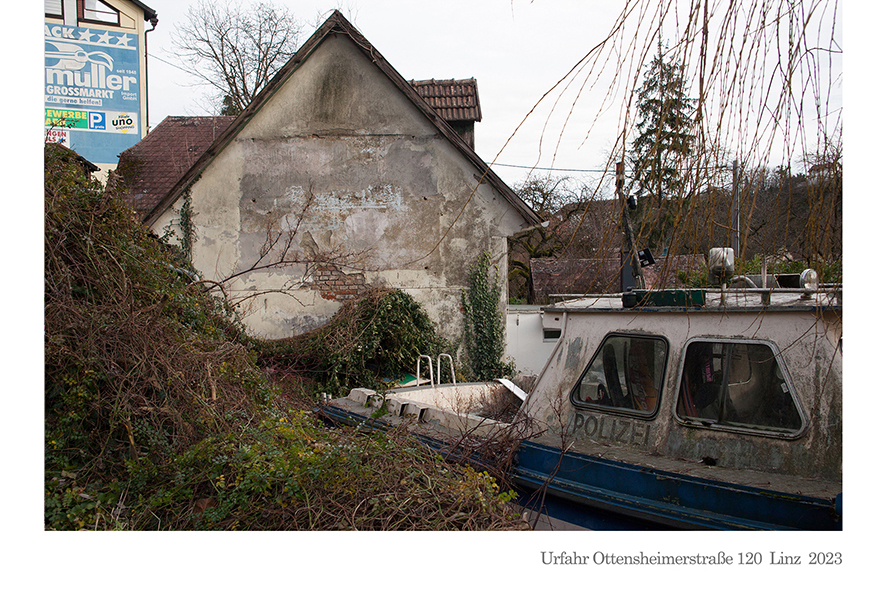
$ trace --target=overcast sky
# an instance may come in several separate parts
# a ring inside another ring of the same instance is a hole
[[[553,167],[555,175],[567,175],[586,181],[599,178],[619,134],[626,90],[638,86],[631,80],[648,60],[623,50],[609,65],[594,90],[582,89],[579,100],[573,102],[584,75],[560,98],[561,88],[550,94],[537,108],[533,108],[594,46],[603,41],[625,4],[609,0],[458,0],[436,1],[397,0],[276,0],[275,4],[286,4],[298,18],[307,21],[303,41],[333,8],[338,8],[406,79],[477,78],[483,119],[476,127],[476,151],[486,162],[495,162],[494,170],[512,186],[519,184],[534,165],[537,173]],[[159,25],[149,36],[149,74],[150,126],[154,126],[168,115],[211,115],[206,87],[193,87],[195,79],[177,67],[170,36],[197,0],[150,0],[146,3],[158,12]],[[833,54],[834,76],[828,109],[832,114],[842,107],[842,54]],[[753,129],[723,142],[733,147],[760,129],[783,136],[783,130],[751,125]],[[632,3],[633,13],[653,14],[658,3]],[[623,77],[617,81],[615,95],[605,96],[617,64]],[[776,145],[770,165],[781,164],[783,148]],[[806,111],[813,139],[815,114],[807,103]],[[818,2],[818,11],[828,13],[834,0]],[[786,159],[795,161],[809,148],[802,146]],[[710,3],[713,14],[723,14],[723,7],[717,2]],[[842,44],[842,17],[838,14],[837,39]],[[683,20],[675,26],[686,27],[686,16]],[[674,41],[665,35],[665,44]],[[679,14],[669,8],[668,15]]]

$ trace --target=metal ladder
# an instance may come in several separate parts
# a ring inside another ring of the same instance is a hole
[[[418,385],[420,381],[421,365],[422,359],[427,359],[427,364],[429,372],[430,382],[431,387],[435,387],[433,367],[433,358],[429,355],[419,355],[416,368],[416,385]],[[443,353],[438,355],[437,360],[437,376],[436,385],[441,385],[441,374],[442,358],[448,358],[449,360],[452,384],[456,384],[456,379],[454,369],[454,362],[451,355]]]

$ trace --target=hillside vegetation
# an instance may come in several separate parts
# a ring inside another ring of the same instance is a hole
[[[45,146],[45,529],[50,530],[234,530],[331,530],[493,530],[525,528],[492,476],[443,461],[403,432],[376,433],[325,426],[269,379],[261,358],[295,378],[308,366],[315,372],[304,380],[344,388],[356,380],[376,380],[384,367],[383,354],[414,358],[415,334],[426,333],[427,325],[409,326],[421,311],[401,294],[376,292],[370,306],[354,304],[333,325],[351,327],[352,336],[331,355],[316,336],[280,346],[248,339],[233,312],[219,298],[207,295],[199,279],[180,253],[145,230],[114,193],[113,180],[106,191],[80,168],[73,153],[59,146]],[[384,325],[366,320],[360,309],[387,310]],[[299,345],[312,344],[321,352],[291,360]],[[367,358],[362,338],[375,339],[375,357]],[[392,333],[407,345],[402,351],[389,345]],[[305,360],[324,356],[328,362]]]

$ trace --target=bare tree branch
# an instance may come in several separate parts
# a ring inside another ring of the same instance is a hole
[[[264,1],[247,5],[229,0],[202,0],[188,9],[186,21],[177,27],[172,36],[176,54],[181,64],[203,84],[212,88],[215,100],[223,105],[222,114],[236,114],[246,107],[297,49],[302,27],[289,10]]]

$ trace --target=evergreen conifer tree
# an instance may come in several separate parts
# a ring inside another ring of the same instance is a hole
[[[637,239],[645,246],[662,252],[669,251],[674,229],[683,207],[688,175],[686,171],[696,141],[692,132],[693,116],[696,100],[689,97],[684,65],[674,56],[669,57],[659,41],[658,52],[647,66],[642,83],[636,90],[637,134],[632,143],[628,158],[633,170],[633,188],[638,201],[642,204],[640,211],[631,216],[639,219]]]
[[[688,97],[687,83],[684,65],[674,57],[667,58],[660,42],[659,51],[647,67],[641,86],[637,89],[638,135],[633,141],[629,158],[634,170],[634,177],[641,194],[654,196],[660,208],[665,198],[671,199],[681,197],[682,182],[680,172],[681,164],[690,154],[694,146],[694,136],[691,132],[694,105],[696,101]]]

